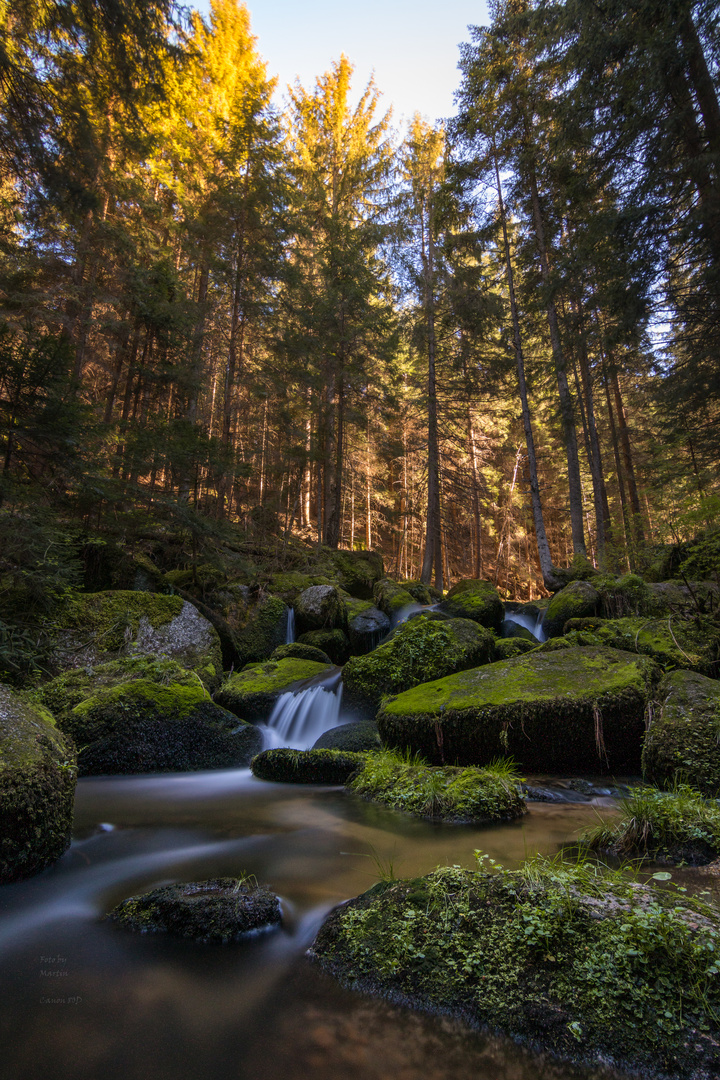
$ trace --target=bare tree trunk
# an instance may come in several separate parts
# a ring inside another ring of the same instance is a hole
[[[441,539],[439,459],[436,370],[436,350],[434,296],[434,249],[432,211],[431,206],[428,212],[427,243],[423,234],[421,251],[424,273],[426,332],[428,367],[427,385],[428,401],[428,446],[427,457],[428,479],[428,498],[426,528],[425,550],[420,580],[425,584],[430,584],[435,566],[435,588],[443,592],[443,582]]]
[[[644,529],[633,462],[628,428],[618,378],[617,372],[613,367],[612,374],[612,382],[619,428],[620,442],[629,488],[633,519],[633,532],[635,541],[639,546],[645,543]]]

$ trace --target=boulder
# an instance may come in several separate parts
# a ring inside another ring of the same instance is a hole
[[[320,649],[314,646],[295,641],[291,643],[282,645],[275,649],[270,658],[272,660],[278,660],[289,658],[304,660],[309,660],[325,664],[331,664],[332,662],[329,656]]]
[[[495,641],[493,657],[495,661],[510,659],[519,655],[534,650],[537,646],[537,642],[523,637],[500,638]]]
[[[314,749],[304,751],[287,748],[278,748],[263,751],[252,760],[251,765],[254,776],[267,781],[310,784],[336,785],[343,784],[361,767],[365,760],[365,754],[331,749]]]
[[[79,746],[78,762],[80,775],[104,775],[185,771],[246,766],[261,746],[261,735],[254,727],[214,704],[198,677],[173,661],[134,657],[90,668],[68,672],[47,684],[39,692],[42,701],[55,711],[59,728]]]
[[[467,579],[457,582],[449,591],[445,599],[441,604],[439,610],[455,618],[470,619],[499,634],[504,612],[503,605],[494,586],[489,582],[479,579]]]
[[[545,1055],[536,1075],[559,1075],[548,1054],[605,1073],[707,1079],[717,1075],[717,1048],[720,1037],[720,981],[716,975],[720,916],[716,910],[685,897],[679,904],[676,892],[641,884],[605,869],[538,859],[512,872],[496,865],[478,872],[451,865],[408,880],[386,880],[331,912],[307,955],[345,985],[440,1017],[451,1016],[477,1029],[501,1032]]]
[[[400,583],[388,578],[384,578],[375,584],[373,592],[373,597],[375,605],[388,616],[392,622],[396,622],[401,613],[408,608],[416,607],[418,603],[410,592]]]
[[[675,671],[665,676],[658,689],[653,718],[645,739],[642,760],[644,775],[655,784],[671,787],[683,781],[707,796],[720,797],[720,683],[695,672],[687,671]]]
[[[361,655],[370,652],[377,647],[390,630],[390,620],[387,615],[368,601],[358,600],[345,601],[348,617],[348,634],[353,655]]]
[[[343,669],[343,703],[346,710],[359,716],[374,718],[384,695],[398,693],[413,686],[450,673],[490,662],[493,656],[494,638],[491,632],[474,622],[464,619],[435,620],[419,617],[400,626],[389,640],[367,655],[352,657]]]
[[[328,655],[333,664],[342,665],[347,661],[350,655],[350,643],[347,635],[341,628],[332,630],[316,630],[303,633],[298,639],[298,643],[312,647]]]
[[[286,642],[288,618],[288,608],[278,596],[268,596],[259,599],[256,604],[247,609],[244,624],[235,633],[235,645],[240,665],[266,660],[273,653],[274,649]]]
[[[294,605],[297,627],[299,635],[316,630],[325,630],[344,629],[347,622],[347,616],[343,602],[339,592],[333,585],[316,585],[307,589],[295,600]]]
[[[30,705],[8,687],[0,684],[0,884],[32,876],[55,862],[70,845],[76,775],[75,750],[57,729],[53,717],[42,706]]]
[[[124,900],[108,914],[107,919],[129,930],[142,933],[165,933],[204,944],[233,942],[255,932],[279,927],[282,917],[279,898],[268,890],[257,885],[252,878],[247,879],[227,877],[197,882],[172,884]]]
[[[418,752],[429,762],[439,764],[484,765],[499,756],[509,755],[529,772],[574,773],[635,772],[639,771],[646,705],[659,671],[648,658],[612,649],[570,648],[552,652],[533,651],[510,659],[428,682],[384,701],[377,718],[383,744]]]
[[[339,584],[353,597],[369,600],[373,598],[373,590],[376,583],[382,579],[384,571],[382,556],[378,552],[370,551],[335,551],[332,556],[338,576]]]
[[[277,700],[282,694],[299,688],[307,680],[326,674],[332,674],[332,665],[289,657],[284,659],[248,665],[240,672],[230,676],[215,695],[216,703],[236,715],[252,722],[262,722],[268,719]]]
[[[67,602],[52,651],[51,661],[57,670],[98,665],[125,656],[152,656],[172,659],[198,674],[206,686],[212,689],[219,684],[222,673],[222,656],[219,638],[213,626],[188,602],[177,596],[167,596],[146,592],[118,591],[77,595]]]
[[[381,742],[377,725],[374,721],[366,720],[341,725],[324,732],[313,745],[312,749],[326,749],[366,753],[381,749]]]
[[[543,622],[543,630],[548,638],[560,636],[567,621],[571,619],[597,615],[600,603],[600,595],[590,582],[578,580],[571,583],[554,595],[547,608]]]

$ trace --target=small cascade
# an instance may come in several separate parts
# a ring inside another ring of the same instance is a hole
[[[331,676],[324,675],[308,681],[304,688],[294,692],[290,691],[280,696],[266,725],[259,725],[263,731],[265,748],[286,747],[297,749],[309,749],[323,733],[340,725],[340,706],[342,694],[341,672],[338,668]]]
[[[540,612],[536,615],[522,612],[506,610],[504,614],[504,620],[518,624],[526,629],[541,643],[546,640],[546,635],[543,629],[544,612]]]
[[[294,609],[291,604],[288,609],[286,636],[286,644],[292,644],[295,640],[295,616]]]
[[[401,608],[392,615],[391,620],[391,630],[399,625],[405,623],[412,614],[426,609],[420,603],[414,602]]]

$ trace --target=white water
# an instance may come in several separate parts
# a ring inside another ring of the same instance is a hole
[[[544,642],[547,638],[542,627],[544,613],[540,612],[537,616],[534,616],[520,612],[509,612],[505,611],[504,619],[515,623],[525,628],[540,642]]]
[[[293,607],[289,605],[287,619],[286,640],[286,644],[294,643],[295,639],[295,616]]]
[[[342,684],[340,672],[336,671],[330,678],[326,676],[295,692],[290,691],[280,696],[275,705],[266,725],[258,725],[263,732],[265,748],[288,747],[299,749],[309,749],[323,733],[339,725]]]

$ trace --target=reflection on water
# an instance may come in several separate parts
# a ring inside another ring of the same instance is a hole
[[[336,903],[368,888],[377,878],[376,863],[393,867],[398,876],[416,876],[446,862],[474,866],[473,850],[481,847],[506,866],[515,866],[534,851],[553,852],[614,806],[609,798],[575,804],[533,804],[524,821],[488,828],[431,824],[365,802],[338,789],[315,789],[258,782],[246,769],[175,776],[84,779],[78,786],[75,842],[61,862],[38,877],[0,890],[0,958],[3,972],[2,1039],[5,1074],[16,1080],[142,1080],[293,1079],[310,1073],[319,1080],[494,1078],[533,1080],[594,1075],[548,1065],[499,1041],[459,1033],[455,1026],[345,993],[301,959],[326,912]],[[222,947],[130,934],[100,919],[119,899],[173,880],[189,880],[242,872],[251,873],[282,896],[286,918],[283,930],[251,942]]]

